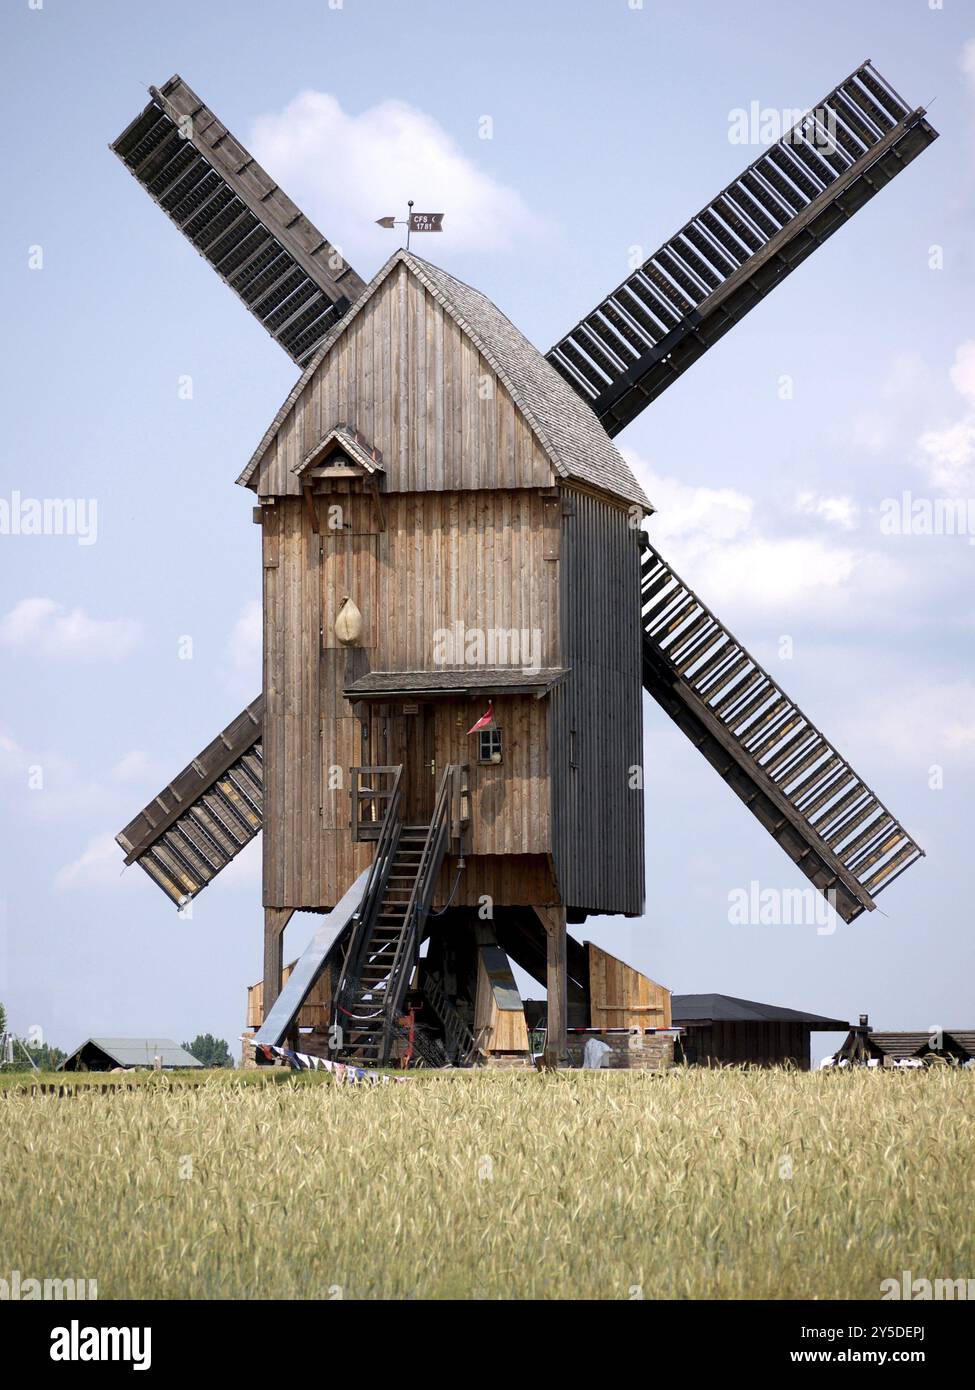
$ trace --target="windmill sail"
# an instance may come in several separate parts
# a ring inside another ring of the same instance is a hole
[[[363,280],[177,74],[160,89],[150,88],[152,101],[110,146],[128,169],[295,362],[303,366],[332,326],[365,288]]]
[[[875,906],[875,897],[924,853],[849,764],[651,546],[646,543],[642,554],[643,678],[646,689],[692,741],[816,887],[829,896],[840,916],[847,922]]]
[[[205,887],[261,830],[263,821],[263,778],[262,747],[264,695],[257,698],[115,837],[126,854],[125,864],[138,863],[176,905],[183,905]]]
[[[548,352],[548,360],[590,404],[609,434],[614,436],[812,252],[937,137],[922,108],[912,110],[867,61],[822,100],[801,122],[767,150]]]

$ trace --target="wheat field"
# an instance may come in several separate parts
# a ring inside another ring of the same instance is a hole
[[[215,1079],[194,1090],[159,1081],[128,1093],[0,1097],[0,1276],[97,1279],[99,1298],[648,1298],[877,1298],[884,1278],[975,1276],[975,1167],[972,1163],[975,1075],[946,1069],[900,1074],[680,1069],[670,1073],[412,1074],[404,1084],[360,1089],[323,1084],[255,1086]]]

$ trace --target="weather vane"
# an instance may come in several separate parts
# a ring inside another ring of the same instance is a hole
[[[407,230],[406,249],[409,250],[411,233],[428,232],[441,232],[444,213],[413,213],[414,200],[410,199],[408,203],[408,214],[406,219],[397,219],[393,216],[386,216],[376,220],[378,226],[391,230],[397,226],[406,226]]]

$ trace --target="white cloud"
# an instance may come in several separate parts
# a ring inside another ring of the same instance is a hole
[[[716,489],[691,485],[655,473],[651,465],[633,450],[622,448],[622,453],[641,483],[657,510],[651,521],[651,534],[658,539],[706,535],[714,539],[729,539],[747,530],[753,521],[754,501],[746,494],[731,488]]]
[[[104,887],[116,884],[124,871],[123,853],[111,832],[105,832],[92,838],[79,858],[61,868],[55,876],[54,885],[56,891],[61,893],[84,887]]]
[[[968,340],[960,345],[956,352],[955,361],[949,373],[953,385],[967,400],[975,408],[975,340]]]
[[[975,340],[969,340],[959,345],[949,375],[953,385],[968,407],[960,417],[941,428],[926,431],[920,435],[917,442],[920,453],[919,462],[931,485],[949,496],[957,498],[975,496]]]
[[[731,546],[700,547],[691,558],[694,568],[694,588],[700,586],[705,603],[709,593],[730,614],[734,609],[776,613],[799,620],[814,616],[838,618],[849,605],[851,595],[855,593],[859,603],[868,592],[891,587],[896,582],[891,567],[880,557],[829,544],[819,538],[775,537],[758,534]]]
[[[91,618],[80,608],[68,609],[51,598],[34,597],[20,600],[0,621],[0,642],[9,647],[32,651],[55,658],[88,660],[117,660],[128,654],[141,641],[142,629],[138,622],[126,619],[104,620]]]
[[[873,453],[882,452],[900,444],[906,434],[914,433],[919,412],[924,408],[930,397],[932,386],[930,369],[918,352],[901,352],[894,356],[877,390],[887,403],[880,409],[864,409],[857,413],[852,421],[851,442],[855,449]]]
[[[17,805],[17,815],[46,822],[70,819],[76,824],[106,821],[120,825],[130,818],[134,808],[132,802],[144,800],[153,782],[160,783],[162,778],[150,759],[140,750],[131,750],[109,768],[93,776],[57,748],[37,746],[25,748],[7,733],[0,734],[0,785],[8,802]]]
[[[777,533],[759,516],[755,499],[736,489],[698,487],[660,476],[633,451],[623,451],[658,509],[648,524],[649,536],[681,575],[733,628],[740,614],[775,615],[782,620],[819,618],[836,622],[861,621],[871,600],[899,589],[904,581],[899,568],[882,553],[840,544],[828,537],[791,534],[794,523],[783,517],[786,533]],[[821,505],[819,514],[844,530],[856,511],[850,498],[819,498],[808,492],[809,506]]]
[[[812,491],[803,491],[796,496],[795,509],[801,514],[815,517],[844,530],[853,530],[857,526],[859,510],[855,501],[847,495],[837,496],[820,495]]]
[[[521,235],[538,230],[538,224],[519,194],[480,168],[432,116],[399,100],[386,100],[356,115],[346,112],[331,93],[307,90],[300,92],[281,112],[257,118],[248,142],[257,157],[332,242],[341,246],[353,261],[367,250],[384,260],[401,242],[392,233],[376,228],[375,219],[387,215],[404,216],[408,198],[415,198],[417,210],[445,212],[444,233],[419,239],[418,253],[436,259],[442,243],[449,250],[492,250],[509,248]]]
[[[931,484],[943,492],[955,497],[970,495],[975,487],[975,416],[955,422],[941,430],[927,431],[919,437],[918,443],[922,456],[922,465]]]

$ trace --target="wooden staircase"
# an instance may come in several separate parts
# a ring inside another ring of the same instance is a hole
[[[360,907],[353,920],[352,932],[336,994],[335,1023],[342,1032],[338,1054],[344,1061],[376,1065],[390,1060],[394,1039],[402,1036],[400,1021],[406,992],[415,969],[424,928],[443,859],[457,825],[454,816],[461,792],[466,796],[466,769],[450,764],[444,769],[438,788],[434,812],[428,824],[403,824],[401,820],[400,769],[396,768],[392,788],[384,793],[385,807],[370,875]]]
[[[430,825],[403,825],[398,828],[388,876],[377,892],[376,909],[356,978],[348,982],[348,990],[338,1022],[342,1028],[343,1043],[342,1054],[345,1059],[376,1063],[382,1060],[387,1003],[393,1003],[395,962],[403,956],[410,904],[416,892],[418,876]]]

